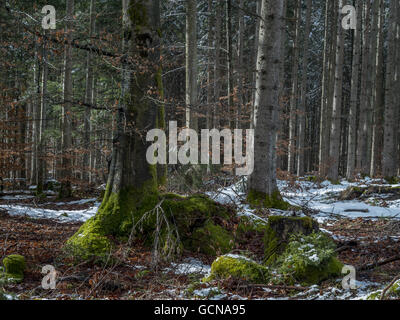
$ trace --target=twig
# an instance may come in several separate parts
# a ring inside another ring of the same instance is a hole
[[[383,290],[380,300],[384,300],[386,294],[389,289],[394,285],[396,281],[400,279],[400,275],[399,275],[395,277],[387,287]]]

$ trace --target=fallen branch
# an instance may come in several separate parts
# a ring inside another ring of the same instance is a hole
[[[265,288],[274,289],[293,290],[304,291],[309,289],[309,287],[296,286],[280,285],[274,285],[256,284],[246,284],[248,285],[239,286],[239,288],[244,288],[248,287],[257,288]]]
[[[400,275],[399,275],[395,277],[387,287],[383,290],[380,300],[384,300],[386,294],[389,289],[394,285],[396,281],[400,279]]]
[[[395,256],[388,259],[378,262],[376,262],[372,264],[367,264],[359,267],[358,270],[359,271],[363,271],[372,270],[376,268],[377,267],[385,265],[390,263],[393,262],[400,260],[400,256]]]

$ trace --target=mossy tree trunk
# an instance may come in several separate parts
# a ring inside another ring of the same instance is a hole
[[[146,159],[146,152],[151,143],[146,141],[147,131],[155,128],[164,126],[164,112],[160,110],[158,93],[162,94],[159,44],[160,46],[159,11],[159,1],[131,0],[123,0],[123,46],[124,54],[122,58],[123,68],[120,103],[116,119],[116,132],[114,132],[112,158],[106,191],[102,203],[96,216],[85,223],[75,235],[68,241],[67,246],[75,250],[74,254],[84,258],[94,255],[101,255],[111,248],[108,236],[126,235],[135,220],[140,218],[143,213],[149,211],[157,204],[158,194],[157,167],[149,164]],[[154,92],[154,97],[149,96],[150,92]]]
[[[279,207],[282,203],[276,181],[276,172],[274,162],[276,159],[276,143],[279,101],[280,73],[282,61],[281,48],[283,13],[283,1],[272,1],[262,0],[261,15],[263,19],[260,26],[257,65],[256,95],[255,108],[254,170],[249,180],[249,186],[248,201],[265,206]]]

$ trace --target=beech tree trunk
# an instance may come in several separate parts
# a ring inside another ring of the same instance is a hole
[[[249,185],[248,198],[259,199],[262,203],[266,199],[278,196],[279,192],[277,187],[275,165],[274,165],[276,149],[277,119],[279,104],[279,95],[280,71],[282,61],[281,48],[283,16],[283,2],[280,0],[262,0],[261,11],[262,20],[260,26],[257,65],[256,99],[255,106],[256,113],[255,118],[254,164],[254,170],[249,179]]]

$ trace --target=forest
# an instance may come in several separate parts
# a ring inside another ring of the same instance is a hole
[[[0,300],[400,300],[400,0],[143,0],[0,0]]]

